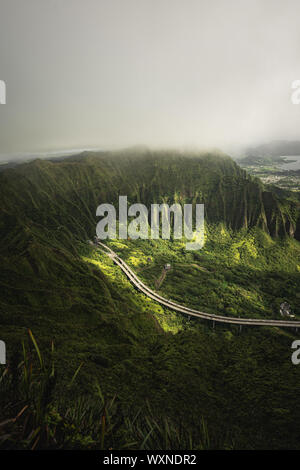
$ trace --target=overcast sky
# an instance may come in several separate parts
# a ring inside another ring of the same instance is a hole
[[[300,139],[300,107],[291,103],[291,82],[300,78],[300,0],[41,0],[0,0],[0,78],[7,83],[7,105],[0,105],[0,155],[77,148],[113,148],[141,144],[153,146],[225,147],[229,145],[250,144],[276,139]]]

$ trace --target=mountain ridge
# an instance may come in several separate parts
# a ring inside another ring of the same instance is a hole
[[[88,152],[59,161],[37,160],[0,173],[1,217],[26,218],[48,225],[60,224],[73,231],[81,238],[91,234],[96,224],[95,212],[99,204],[109,202],[118,205],[118,195],[127,195],[130,203],[139,202],[143,203],[148,207],[153,203],[205,203],[205,218],[208,223],[225,222],[229,228],[236,229],[258,226],[272,236],[293,236],[300,239],[299,203],[287,195],[265,188],[259,180],[250,176],[229,157],[224,155],[204,154],[200,156],[169,152],[152,152],[144,150],[141,155],[131,155],[120,153],[100,152],[102,153]]]

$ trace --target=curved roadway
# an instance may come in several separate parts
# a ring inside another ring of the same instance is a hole
[[[300,321],[286,320],[255,319],[249,318],[243,318],[229,317],[211,314],[192,309],[181,305],[162,297],[147,286],[140,280],[132,270],[116,253],[103,243],[98,241],[97,244],[100,245],[106,249],[105,253],[119,266],[129,279],[133,285],[147,296],[170,309],[192,316],[216,322],[242,325],[261,326],[291,327],[296,328],[300,327]]]

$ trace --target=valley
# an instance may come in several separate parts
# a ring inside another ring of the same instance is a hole
[[[161,305],[136,290],[113,260],[87,243],[95,234],[97,205],[104,202],[117,203],[120,195],[127,195],[130,203],[139,202],[146,204],[177,201],[181,203],[205,203],[205,245],[201,251],[185,251],[185,240],[108,240],[107,245],[120,256],[144,283],[160,295],[188,307],[234,318],[280,319],[279,306],[285,300],[290,304],[296,320],[300,319],[300,282],[299,203],[292,193],[274,191],[236,165],[228,156],[215,154],[184,155],[174,152],[125,151],[113,154],[89,152],[55,162],[37,160],[0,173],[1,206],[0,223],[1,236],[0,309],[1,338],[5,341],[9,360],[5,375],[1,375],[1,423],[14,417],[27,405],[16,426],[11,422],[0,428],[0,445],[5,448],[37,448],[220,449],[299,448],[298,425],[300,410],[298,398],[300,371],[291,361],[291,345],[297,334],[296,330],[270,327],[244,327],[241,332],[238,325],[212,324],[203,320],[190,318]],[[160,287],[155,284],[166,263],[172,265]],[[111,425],[102,434],[100,421],[108,413]],[[32,374],[25,380],[23,371],[27,365]],[[35,430],[40,440],[25,437]],[[39,403],[45,403],[45,408],[37,414]]]

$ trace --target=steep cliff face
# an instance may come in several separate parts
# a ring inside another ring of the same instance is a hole
[[[251,177],[227,156],[209,154],[199,155],[184,155],[174,152],[128,152],[121,153],[85,153],[69,159],[55,162],[37,160],[0,174],[1,212],[1,229],[3,238],[13,228],[25,227],[32,223],[71,234],[83,238],[94,233],[96,221],[95,210],[100,203],[111,202],[117,204],[119,195],[127,195],[130,203],[141,202],[149,207],[151,203],[166,202],[170,204],[174,202],[185,203],[205,203],[205,222],[212,223],[223,221],[228,227],[235,229],[258,226],[273,236],[289,235],[299,238],[299,203],[286,196],[265,189],[260,181]]]

